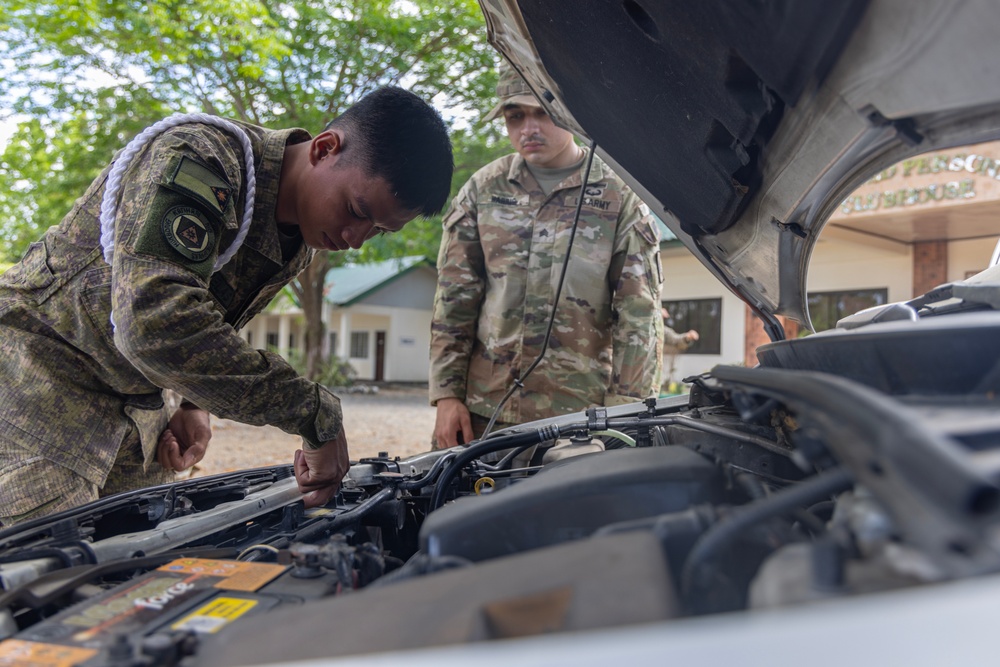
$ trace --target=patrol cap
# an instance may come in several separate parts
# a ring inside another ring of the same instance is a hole
[[[521,76],[509,64],[505,63],[501,66],[499,80],[495,91],[500,102],[485,116],[485,120],[491,120],[501,115],[504,107],[512,104],[537,106],[541,105]]]

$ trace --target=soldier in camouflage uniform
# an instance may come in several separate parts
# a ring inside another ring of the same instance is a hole
[[[377,233],[396,231],[416,215],[434,215],[446,202],[452,171],[451,145],[439,114],[419,98],[399,88],[383,88],[363,98],[314,137],[302,129],[275,131],[240,123],[249,140],[256,172],[253,217],[237,254],[216,273],[213,262],[237,237],[249,189],[243,145],[234,133],[206,123],[179,124],[156,136],[132,159],[122,177],[115,220],[112,265],[101,255],[99,214],[111,166],[96,179],[62,222],[29,248],[22,260],[0,277],[0,519],[4,526],[84,503],[110,493],[171,480],[174,473],[201,460],[210,437],[209,413],[250,424],[268,424],[302,436],[305,450],[296,452],[293,468],[308,507],[329,502],[349,464],[339,399],[325,388],[298,375],[278,354],[252,348],[237,332],[312,260],[316,249],[354,249]],[[164,405],[163,390],[177,391],[185,400],[172,416]]]
[[[664,324],[664,340],[663,351],[664,355],[663,370],[663,384],[660,390],[670,393],[674,383],[674,374],[676,370],[676,360],[678,355],[684,352],[700,339],[698,331],[691,329],[682,334],[677,332],[669,326],[671,316],[665,306],[661,311]]]
[[[497,90],[500,102],[488,118],[502,114],[515,152],[480,169],[457,195],[443,221],[444,231],[438,261],[439,276],[432,320],[430,402],[438,407],[433,443],[440,448],[479,438],[504,394],[541,351],[581,189],[588,151],[576,145],[570,132],[555,126],[520,77],[509,67],[503,71]],[[595,155],[587,184],[565,283],[545,358],[498,413],[499,426],[578,411],[593,405],[613,405],[659,394],[663,328],[660,313],[661,274],[658,228],[644,203]]]

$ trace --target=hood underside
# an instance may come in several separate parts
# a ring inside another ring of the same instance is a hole
[[[850,192],[878,170],[908,156],[939,148],[996,138],[1000,124],[1000,68],[986,68],[1000,56],[994,29],[1000,22],[1000,8],[988,0],[915,3],[905,0],[851,0],[834,4],[780,0],[756,3],[713,0],[695,3],[672,0],[481,0],[492,44],[517,68],[556,121],[590,142],[710,271],[761,315],[773,339],[783,336],[774,315],[786,315],[807,325],[806,267],[821,227],[831,212]]]

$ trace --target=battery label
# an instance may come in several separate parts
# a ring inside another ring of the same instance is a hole
[[[7,667],[72,667],[94,656],[99,652],[95,649],[66,646],[14,639],[8,639],[0,643],[0,666]]]
[[[170,626],[175,630],[189,630],[202,634],[209,634],[214,633],[232,621],[242,616],[256,606],[257,602],[253,600],[225,597],[218,597]]]
[[[286,570],[287,566],[262,563],[183,558],[179,559],[72,607],[45,620],[18,634],[17,639],[49,644],[89,649],[107,646],[118,634],[139,635],[173,619],[199,616],[198,620],[190,619],[190,627],[205,632],[215,632],[229,622],[250,610],[256,603],[231,595],[215,607],[212,602],[221,589],[241,593],[253,593]],[[42,662],[29,660],[23,664],[49,665]]]
[[[235,591],[254,592],[278,576],[287,569],[284,565],[189,558],[175,560],[159,568],[159,571],[220,578],[212,585],[216,588]]]

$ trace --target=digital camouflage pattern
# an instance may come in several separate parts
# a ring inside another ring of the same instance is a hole
[[[338,435],[342,421],[339,400],[323,387],[299,376],[280,356],[253,348],[236,333],[309,263],[313,254],[303,243],[288,261],[283,259],[275,215],[279,175],[286,144],[310,140],[310,134],[300,129],[273,131],[240,123],[251,139],[256,165],[256,199],[250,231],[236,256],[217,273],[210,273],[217,255],[234,240],[245,202],[244,156],[238,138],[204,123],[174,126],[150,142],[132,161],[123,177],[117,213],[113,268],[106,265],[99,243],[99,211],[110,166],[92,184],[61,223],[30,247],[21,261],[0,277],[0,487],[17,460],[17,452],[27,452],[68,469],[100,488],[105,485],[121,445],[134,425],[138,430],[146,470],[154,468],[157,439],[169,421],[161,390],[171,389],[215,415],[254,425],[269,424],[302,436],[308,446],[317,447]]]
[[[516,378],[526,370],[541,350],[580,192],[583,169],[563,181],[546,197],[520,155],[510,154],[484,167],[463,187],[443,220],[444,232],[438,260],[439,277],[432,322],[430,390],[431,404],[446,396],[462,399],[473,414],[489,417]],[[569,266],[548,349],[543,360],[499,413],[498,422],[516,423],[577,411],[593,405],[613,405],[659,394],[663,327],[660,309],[662,274],[659,257],[659,232],[645,204],[598,158],[594,157]]]
[[[132,427],[120,447],[111,472],[102,488],[89,480],[58,464],[6,441],[1,445],[5,461],[15,461],[4,469],[0,486],[0,525],[8,526],[89,503],[101,497],[128,490],[165,484],[175,479],[174,472],[156,464],[146,467],[138,430]]]

